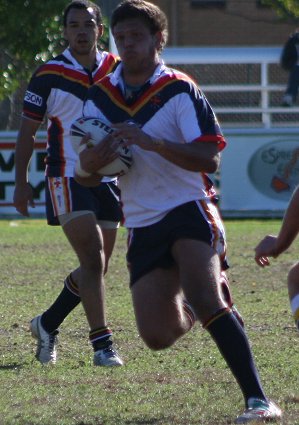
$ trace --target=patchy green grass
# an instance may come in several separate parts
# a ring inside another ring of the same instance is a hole
[[[0,425],[139,425],[143,424],[164,425],[229,425],[244,407],[241,393],[209,335],[198,326],[170,349],[160,352],[152,352],[145,347],[136,330],[128,285],[128,277],[125,264],[126,235],[122,228],[119,232],[117,244],[106,280],[107,294],[107,311],[110,325],[114,331],[115,342],[126,363],[125,367],[112,369],[92,367],[92,351],[88,341],[88,327],[81,305],[67,318],[61,327],[58,351],[58,364],[54,367],[43,367],[34,360],[35,344],[28,330],[28,323],[32,317],[46,309],[60,292],[65,276],[76,266],[77,261],[60,228],[48,227],[43,220],[14,220],[0,220],[0,301]],[[287,269],[298,259],[298,244],[278,259],[266,271],[257,267],[253,259],[253,248],[266,233],[277,233],[280,221],[232,220],[226,222],[231,267],[229,272],[235,300],[245,319],[247,330],[266,391],[285,411],[281,425],[299,425],[298,336],[290,314],[286,284]]]

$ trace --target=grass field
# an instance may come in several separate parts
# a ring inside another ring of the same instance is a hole
[[[47,226],[44,220],[0,220],[0,317],[0,425],[220,425],[231,424],[243,407],[241,393],[209,335],[198,325],[172,348],[161,352],[152,352],[145,347],[136,330],[127,282],[128,277],[125,265],[125,230],[120,230],[109,273],[106,279],[107,311],[110,325],[114,331],[114,340],[126,363],[125,367],[112,369],[92,367],[92,351],[88,341],[88,326],[80,305],[61,326],[58,350],[58,364],[54,367],[43,367],[34,360],[35,344],[28,330],[28,321],[49,306],[61,289],[64,278],[78,263],[60,229]],[[298,258],[298,242],[266,270],[258,269],[253,260],[253,248],[265,233],[277,233],[280,221],[233,220],[225,222],[229,247],[230,277],[235,300],[245,319],[247,329],[266,392],[284,409],[283,425],[299,425],[299,400],[298,355],[299,339],[290,314],[286,285],[287,270]]]

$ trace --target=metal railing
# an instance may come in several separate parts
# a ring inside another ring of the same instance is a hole
[[[269,129],[275,127],[296,127],[299,123],[299,106],[287,107],[281,106],[281,100],[286,87],[288,75],[279,66],[281,47],[266,47],[203,47],[199,48],[193,47],[167,48],[163,52],[162,57],[168,66],[172,66],[187,72],[191,69],[193,74],[200,84],[202,90],[209,97],[218,94],[218,101],[213,101],[212,106],[218,117],[222,117],[221,121],[224,126],[237,127],[246,125]],[[240,66],[254,67],[255,77],[250,79],[240,77]],[[247,103],[240,97],[250,94],[255,95],[255,100]],[[226,95],[226,99],[221,105],[221,94]],[[252,122],[247,122],[250,114],[253,118]],[[229,78],[229,83],[224,82]]]

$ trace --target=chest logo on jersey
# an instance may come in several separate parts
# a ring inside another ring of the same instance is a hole
[[[38,106],[42,106],[43,101],[42,97],[41,97],[34,93],[27,90],[25,94],[25,98],[24,99],[25,101]]]

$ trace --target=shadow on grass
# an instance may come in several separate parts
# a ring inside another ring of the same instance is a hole
[[[181,425],[182,421],[178,419],[170,418],[166,419],[165,417],[161,418],[141,419],[137,419],[137,418],[130,420],[122,420],[121,422],[117,422],[117,424],[126,425],[156,425],[175,424],[179,424]],[[193,421],[192,419],[192,421],[188,421],[188,425],[197,424],[199,424],[198,420]],[[215,425],[214,421],[210,423],[207,423],[207,425],[211,424]]]
[[[127,420],[119,422],[117,423],[124,425],[149,425],[154,424],[152,425],[159,424],[164,424],[165,422],[164,420],[160,419],[152,418],[154,419],[146,420]],[[89,422],[81,422],[83,421],[79,422],[75,425],[104,425],[104,423],[100,422],[92,423],[92,424]]]
[[[10,370],[21,369],[23,366],[23,364],[11,363],[13,364],[1,365],[0,366],[0,370]]]
[[[123,421],[123,424],[126,425],[147,425],[154,424],[152,425],[159,424],[163,424],[165,423],[165,419],[151,418],[153,419],[139,419],[141,420],[136,419],[132,421],[131,420],[127,420]]]

